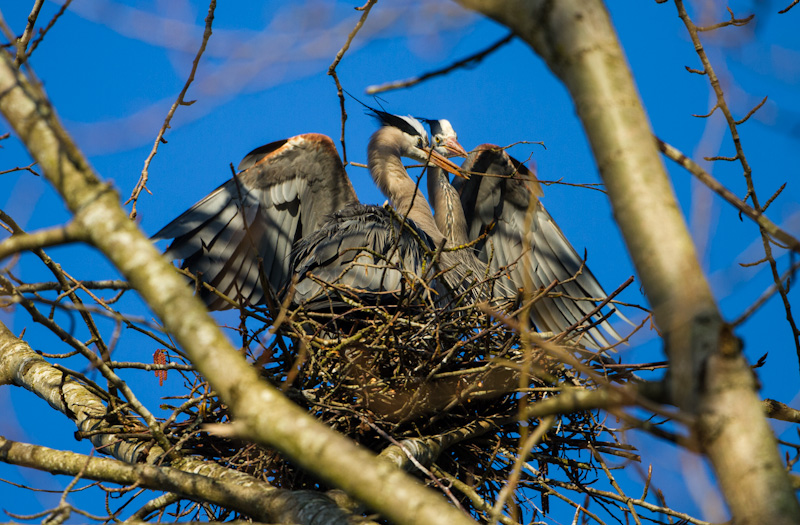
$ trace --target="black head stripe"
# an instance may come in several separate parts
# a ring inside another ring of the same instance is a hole
[[[379,120],[382,125],[395,127],[412,136],[425,136],[416,128],[406,119],[410,119],[414,117],[403,117],[395,115],[382,111],[374,109],[368,110]]]
[[[444,137],[457,139],[457,135],[450,121],[446,119],[425,119],[425,122],[429,125],[431,134],[433,137],[438,135]]]
[[[426,143],[428,139],[427,133],[422,125],[418,120],[411,116],[403,117],[391,114],[387,112],[373,108],[362,102],[348,93],[347,94],[357,102],[366,108],[368,114],[373,116],[380,122],[382,126],[392,126],[412,136],[422,136]]]
[[[430,128],[431,134],[433,136],[439,135],[443,134],[443,128],[439,120],[426,120]]]

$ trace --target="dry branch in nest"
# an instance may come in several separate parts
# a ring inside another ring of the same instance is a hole
[[[570,389],[597,389],[610,381],[625,382],[629,372],[606,372],[607,359],[576,344],[582,333],[556,334],[567,361],[532,344],[535,338],[506,317],[509,305],[474,303],[474,288],[449,296],[433,283],[442,271],[429,271],[426,278],[409,274],[404,290],[381,301],[360,302],[357,291],[335,284],[322,283],[333,308],[279,307],[241,307],[236,339],[265,380],[282,389],[293,401],[333,428],[416,475],[477,516],[486,516],[514,470],[521,443],[541,421],[522,417],[526,407]],[[136,329],[151,336],[158,346],[151,367],[160,383],[166,379],[174,388],[179,373],[188,393],[164,400],[159,412],[150,406],[173,462],[178,457],[199,457],[289,491],[308,490],[325,492],[331,489],[278,453],[212,430],[231,423],[227,408],[168,341],[140,327]],[[524,454],[525,461],[513,500],[506,501],[507,507],[527,506],[528,512],[547,511],[554,487],[578,487],[573,501],[583,503],[583,489],[605,473],[592,452],[638,461],[636,453],[595,412],[576,411],[559,416],[532,450]],[[108,407],[107,424],[76,434],[80,438],[91,438],[101,432],[107,441],[121,440],[149,450],[155,435],[133,407],[80,374],[63,367],[68,374],[102,395]],[[136,363],[108,362],[109,369],[135,368]],[[56,303],[36,293],[36,300],[51,308]],[[216,518],[230,517],[230,509],[218,508]],[[21,301],[22,306],[33,310],[33,301]],[[27,285],[8,282],[8,289]],[[109,306],[92,294],[103,308]],[[530,499],[537,490],[541,498]]]
[[[459,480],[465,485],[452,496],[478,516],[475,495],[488,503],[495,500],[511,471],[522,434],[539,424],[538,420],[520,420],[522,408],[569,388],[592,389],[601,386],[596,379],[625,381],[625,373],[610,377],[601,370],[605,358],[570,341],[581,334],[566,334],[559,345],[587,367],[599,369],[589,377],[529,343],[525,344],[518,331],[510,329],[502,315],[492,316],[493,307],[476,308],[465,295],[446,302],[432,294],[433,282],[411,277],[407,288],[383,305],[361,303],[353,289],[321,282],[333,307],[328,311],[286,308],[276,313],[260,308],[241,309],[243,322],[238,328],[244,351],[262,371],[262,376],[319,419],[364,446],[429,479],[428,467]],[[594,480],[599,469],[589,449],[638,461],[631,447],[622,443],[616,433],[592,412],[576,412],[560,416],[543,440],[528,456],[530,468],[523,473],[524,485],[544,492],[543,507],[547,509],[546,482],[553,480],[580,486]],[[314,477],[298,469],[277,452],[204,432],[200,423],[228,423],[227,410],[213,396],[190,405],[171,427],[171,438],[181,440],[184,453],[199,454],[288,490],[327,490]],[[261,321],[254,330],[249,321],[263,318],[278,319],[269,332]]]

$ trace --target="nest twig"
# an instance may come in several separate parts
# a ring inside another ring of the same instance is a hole
[[[470,303],[459,298],[444,302],[430,299],[431,283],[410,280],[400,296],[379,305],[359,302],[358,291],[325,282],[325,292],[339,308],[328,312],[309,311],[301,306],[272,313],[281,323],[274,335],[268,335],[261,324],[255,331],[241,325],[242,340],[256,343],[244,349],[261,370],[263,377],[325,423],[379,454],[394,446],[386,439],[412,445],[422,456],[421,462],[469,484],[472,494],[458,494],[462,505],[478,514],[470,499],[476,494],[485,501],[493,501],[510,471],[513,454],[519,445],[521,429],[537,422],[520,420],[520,403],[530,404],[559,392],[565,383],[571,388],[597,388],[596,376],[588,377],[534,347],[525,347],[518,333],[483,310],[470,306],[446,307]],[[572,484],[591,483],[600,471],[588,450],[593,446],[596,451],[636,460],[639,456],[590,411],[562,415],[545,440],[529,456],[538,476]],[[199,454],[265,479],[277,486],[289,489],[323,489],[318,480],[297,469],[280,454],[251,445],[204,434],[194,427],[195,437],[184,441],[184,451]],[[596,355],[568,341],[581,337],[579,333],[561,334],[560,344],[603,377],[621,381],[619,374],[606,375]],[[204,422],[227,421],[226,407],[218,403],[202,414]],[[177,433],[191,426],[192,417],[200,417],[201,409],[192,407],[189,418],[171,429]],[[410,462],[405,467],[423,476]],[[532,484],[529,471],[524,486]],[[576,459],[586,450],[586,459]],[[262,337],[251,335],[259,329]]]

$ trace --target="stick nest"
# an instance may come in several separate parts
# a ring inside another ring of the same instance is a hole
[[[469,305],[463,296],[446,305],[405,300],[422,296],[412,288],[405,297],[394,298],[391,306],[359,304],[348,290],[331,288],[340,307],[327,312],[281,309],[272,317],[268,310],[241,309],[240,333],[244,351],[261,370],[263,377],[320,420],[378,454],[398,453],[403,466],[444,491],[473,513],[481,514],[481,502],[493,502],[509,475],[522,437],[539,424],[539,419],[526,420],[521,414],[525,407],[559,392],[564,388],[595,388],[597,382],[535,344],[539,337],[519,328],[514,320],[498,313],[494,305]],[[593,412],[578,412],[560,416],[542,441],[529,453],[529,467],[519,485],[543,492],[541,507],[548,508],[546,482],[590,483],[596,470],[589,447],[634,460],[638,458]],[[186,412],[190,416],[172,429],[184,435],[184,452],[202,455],[286,489],[330,489],[274,451],[205,433],[198,423],[229,422],[226,409],[213,395],[205,405],[195,405]],[[560,351],[581,366],[597,370],[608,380],[598,357],[565,338],[558,344]],[[437,478],[456,479],[460,490],[445,489],[427,468],[437,471]],[[406,461],[400,443],[425,467],[422,471]],[[257,330],[248,329],[249,321],[267,318],[273,321],[271,330],[261,321]],[[526,505],[520,491],[516,503]],[[609,378],[623,381],[627,378],[613,375]]]

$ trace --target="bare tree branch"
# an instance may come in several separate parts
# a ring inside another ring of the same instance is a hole
[[[21,60],[18,65],[24,64],[34,51],[43,40],[46,35],[65,12],[71,4],[72,0],[65,0],[64,4],[43,29],[40,29],[38,37],[32,41],[29,49],[21,59],[19,55],[17,56],[17,60]]]
[[[244,489],[243,494],[218,503],[264,520],[286,520],[321,525],[342,513],[329,502],[323,506],[324,500],[300,493],[277,489],[248,475],[193,457],[183,457],[172,462],[170,469],[141,470],[143,466],[135,464],[143,461],[151,465],[165,453],[159,446],[151,446],[146,442],[127,441],[114,432],[100,432],[99,430],[112,430],[106,419],[108,411],[103,401],[80,383],[49,364],[23,341],[16,337],[0,322],[0,385],[13,384],[27,389],[46,401],[55,409],[73,419],[81,435],[87,435],[97,450],[114,457],[120,461],[93,459],[94,464],[99,466],[92,472],[105,473],[85,476],[91,479],[128,484],[136,482],[138,474],[145,471],[153,483],[142,485],[158,490],[172,491],[190,498],[201,496],[207,500],[222,489],[225,493]],[[36,464],[21,463],[13,458],[3,457],[4,461],[59,473],[75,475],[85,456],[27,445],[23,455],[14,457],[27,457]],[[326,519],[305,521],[303,508],[310,498],[317,503],[313,507],[318,513],[331,506],[321,514]],[[71,464],[70,470],[52,470],[51,460],[60,465]],[[43,458],[41,463],[31,458]],[[214,490],[207,493],[208,486]]]
[[[35,0],[31,13],[28,17],[26,26],[23,34],[16,43],[17,47],[17,52],[15,62],[18,65],[22,63],[27,57],[27,46],[33,34],[33,29],[41,9],[44,3],[44,0]]]
[[[349,48],[356,35],[363,25],[369,15],[370,11],[378,0],[368,0],[366,4],[360,8],[355,8],[363,12],[357,23],[351,31],[342,47],[337,53],[333,61],[328,69],[328,75],[332,77],[335,83],[340,104],[341,120],[341,131],[340,142],[342,146],[342,155],[344,166],[348,164],[347,158],[345,136],[345,125],[347,118],[347,114],[345,108],[345,103],[344,92],[336,71],[336,68]]]
[[[214,12],[216,8],[216,0],[210,0],[208,13],[205,22],[205,28],[200,47],[193,61],[190,74],[176,100],[171,107],[157,136],[152,149],[145,161],[143,169],[139,179],[130,197],[125,203],[133,202],[130,218],[136,218],[136,208],[139,196],[142,190],[148,191],[146,186],[149,176],[149,166],[156,154],[160,143],[166,141],[163,137],[170,125],[171,120],[175,112],[179,106],[183,105],[187,106],[192,105],[195,101],[186,102],[184,98],[190,86],[194,80],[199,62],[205,50],[212,33],[212,25],[214,17]]]
[[[785,8],[777,12],[780,14],[783,14],[787,12],[800,2],[800,0],[793,0],[791,4]]]
[[[0,260],[23,251],[33,250],[51,246],[83,241],[86,237],[80,227],[74,223],[71,222],[64,226],[44,230],[32,233],[14,235],[0,243]]]
[[[373,455],[314,419],[275,389],[261,381],[253,367],[235,351],[197,298],[120,207],[117,194],[98,178],[58,121],[40,89],[27,81],[3,52],[0,63],[0,110],[42,168],[45,175],[62,195],[78,222],[86,229],[93,244],[104,253],[141,294],[221,397],[231,407],[240,437],[281,450],[295,461],[397,523],[473,523],[470,519],[444,502],[440,497],[397,469],[377,460]],[[393,496],[402,492],[408,496],[401,501]]]
[[[763,403],[766,414],[771,418],[794,423],[800,423],[800,410],[792,408],[785,404],[775,400],[769,399],[765,399]]]
[[[167,491],[189,499],[207,502],[229,508],[264,521],[275,521],[283,523],[300,521],[310,525],[337,524],[344,525],[348,523],[346,513],[334,506],[328,498],[317,492],[291,492],[275,488],[266,492],[258,487],[244,485],[240,483],[210,478],[201,474],[186,472],[172,468],[138,464],[132,465],[121,461],[105,458],[93,458],[80,454],[12,441],[0,436],[0,460],[7,463],[46,471],[52,474],[78,475],[90,479],[126,485],[135,485],[161,491]],[[310,521],[307,516],[314,516]]]
[[[732,192],[726,188],[696,163],[676,148],[659,139],[656,139],[661,150],[666,156],[682,166],[704,184],[755,222],[766,232],[789,247],[793,251],[800,253],[800,242],[776,225],[760,212],[747,205]]]
[[[740,27],[745,25],[752,21],[755,16],[756,15],[752,14],[744,18],[738,19],[735,16],[731,8],[727,7],[730,16],[730,20],[715,24],[709,26],[697,27],[697,32],[705,32],[710,31],[729,26],[733,26]]]
[[[570,92],[587,133],[616,218],[653,309],[653,317],[665,337],[670,365],[671,394],[679,408],[698,417],[692,429],[712,463],[735,520],[742,523],[800,523],[800,507],[790,485],[774,436],[763,415],[752,374],[729,327],[725,325],[699,265],[693,245],[673,193],[630,72],[605,7],[598,1],[458,0],[461,4],[479,11],[509,27],[541,55]],[[704,59],[705,74],[711,74],[710,64]],[[732,130],[739,151],[738,135],[733,125]],[[684,19],[681,0],[675,0]],[[727,107],[720,104],[728,117]]]
[[[472,67],[478,64],[485,58],[511,41],[515,35],[511,33],[481,51],[455,62],[447,67],[425,73],[419,76],[404,80],[395,81],[376,86],[371,86],[367,87],[366,92],[369,96],[389,91],[413,86],[435,77],[444,75],[463,67]]]
[[[716,104],[724,114],[737,154],[733,157],[720,160],[738,160],[743,168],[743,174],[747,188],[747,197],[751,198],[756,212],[763,213],[763,209],[759,202],[752,176],[752,169],[746,157],[737,125],[738,123],[729,107],[719,79],[716,74],[706,53],[699,36],[697,27],[691,19],[683,4],[683,0],[674,0],[679,16],[685,25],[717,100]],[[759,224],[764,252],[771,271],[774,283],[783,301],[786,318],[793,335],[798,363],[800,367],[800,331],[793,317],[787,291],[781,282],[780,275],[772,250],[769,233]],[[748,120],[746,116],[742,121]]]
[[[778,292],[778,286],[773,282],[768,289],[763,292],[760,297],[732,322],[732,326],[737,326],[742,324],[763,306],[774,294]],[[800,262],[795,262],[783,274],[780,279],[781,283],[787,283],[795,274],[800,267]]]

